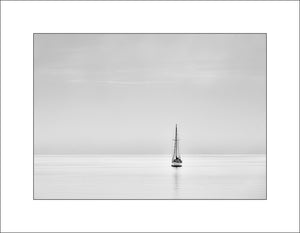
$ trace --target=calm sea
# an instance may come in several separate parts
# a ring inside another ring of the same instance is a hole
[[[235,154],[233,155],[189,155],[183,156],[183,167],[177,168],[171,167],[171,156],[163,155],[52,155],[35,155],[34,162],[34,198],[37,199],[266,199],[266,159],[265,155],[257,154]]]

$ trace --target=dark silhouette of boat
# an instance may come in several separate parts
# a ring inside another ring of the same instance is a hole
[[[172,158],[172,162],[171,166],[174,167],[182,167],[182,161],[181,157],[179,153],[179,141],[177,133],[177,125],[176,123],[175,131],[174,148],[174,150]]]

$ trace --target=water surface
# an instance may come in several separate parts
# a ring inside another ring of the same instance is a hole
[[[183,157],[183,167],[177,168],[171,167],[170,156],[166,155],[35,155],[34,162],[34,198],[37,199],[266,199],[266,160],[265,155],[258,154],[222,155],[187,155]]]

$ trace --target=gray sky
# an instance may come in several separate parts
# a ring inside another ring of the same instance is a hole
[[[217,153],[265,153],[266,145],[266,39],[264,34],[34,34],[34,113],[35,153],[44,154],[86,153],[91,154],[172,154],[172,141],[175,123],[179,125],[180,148],[182,154]]]

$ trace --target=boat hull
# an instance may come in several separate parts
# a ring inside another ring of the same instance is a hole
[[[174,162],[170,165],[173,167],[182,167],[182,163],[178,163]]]

